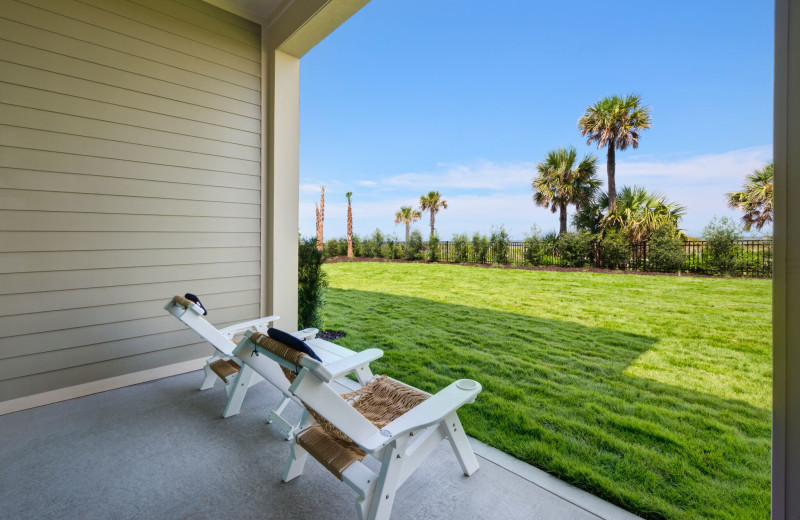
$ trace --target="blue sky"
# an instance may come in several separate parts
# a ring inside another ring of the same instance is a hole
[[[772,158],[773,3],[763,0],[641,2],[615,1],[608,7],[591,1],[373,0],[301,60],[300,233],[314,235],[314,202],[319,199],[319,186],[326,185],[325,239],[346,234],[346,191],[353,191],[354,232],[368,235],[376,228],[403,236],[402,225],[394,226],[394,212],[402,205],[418,205],[420,194],[439,189],[450,207],[437,215],[437,230],[445,240],[457,232],[488,231],[501,223],[518,239],[535,224],[545,231],[558,229],[558,216],[532,203],[530,184],[536,163],[552,148],[573,145],[582,153],[597,153],[600,178],[605,179],[605,150],[587,146],[576,125],[586,106],[609,94],[638,93],[651,108],[653,126],[643,134],[640,148],[617,153],[617,186],[637,184],[660,192],[689,208],[681,227],[696,236],[714,215],[739,216],[725,205],[724,193],[738,189],[748,173]],[[427,236],[427,214],[417,226]]]

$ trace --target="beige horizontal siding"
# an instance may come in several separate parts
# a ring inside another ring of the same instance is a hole
[[[56,152],[3,146],[0,140],[0,167],[5,167],[37,171],[70,173],[130,179],[150,180],[164,183],[169,182],[184,186],[192,184],[206,186],[240,188],[247,190],[257,190],[260,185],[260,177],[255,176],[177,166],[160,165],[139,161],[88,156],[65,152]]]
[[[67,36],[56,34],[48,30],[35,28],[28,25],[0,17],[0,33],[14,32],[19,50],[24,51],[20,63],[36,66],[43,65],[48,71],[61,72],[69,66],[71,75],[82,77],[86,74],[93,78],[92,65],[100,66],[107,81],[113,81],[117,78],[134,78],[143,83],[130,83],[130,89],[148,85],[141,78],[147,78],[189,88],[197,91],[256,105],[260,105],[260,94],[258,90],[241,86],[206,75],[129,54]],[[53,65],[49,53],[71,58],[64,63]],[[213,96],[197,98],[213,103],[219,102]],[[37,51],[27,50],[26,46]],[[112,73],[117,76],[108,77]],[[164,94],[169,95],[170,89]],[[77,62],[79,67],[75,68]]]
[[[6,105],[36,109],[54,113],[75,116],[103,122],[123,124],[132,127],[160,131],[177,135],[204,139],[206,144],[215,142],[228,143],[245,147],[260,148],[259,136],[257,133],[239,130],[209,123],[192,120],[134,108],[130,108],[36,88],[31,88],[0,81],[0,98]]]
[[[194,104],[178,99],[169,99],[155,93],[146,93],[104,83],[39,69],[22,64],[0,61],[0,81],[51,92],[67,94],[78,99],[86,99],[140,110],[146,112],[213,124],[247,132],[258,133],[260,129],[260,123],[258,119]]]
[[[165,302],[174,295],[188,290],[202,296],[206,293],[238,290],[241,291],[250,290],[257,286],[259,281],[257,275],[208,279],[188,279],[160,283],[94,288],[87,288],[49,292],[34,292],[10,295],[0,295],[0,315],[9,316],[19,314],[26,314],[66,309],[98,306],[163,298]]]
[[[170,25],[171,19],[167,17],[161,17],[158,21],[158,26],[153,25],[158,17],[151,11],[143,20],[128,16],[123,12],[127,2],[119,2],[115,0],[111,3],[101,0],[93,5],[77,0],[20,0],[24,3],[93,25],[146,42],[150,42],[186,55],[202,59],[218,65],[223,65],[260,78],[260,55],[254,47],[245,58],[234,52],[225,44],[203,40],[201,35],[173,32]]]
[[[197,335],[167,314],[160,317],[69,329],[55,332],[44,332],[36,334],[37,354],[31,354],[14,338],[0,338],[0,380],[33,373],[37,373],[109,359],[122,356],[142,353],[146,349],[161,349],[165,343],[174,345],[189,344],[197,341]],[[252,315],[258,313],[258,304],[216,309],[217,319],[214,324],[225,326],[237,322],[240,315],[247,314]],[[55,366],[55,362],[62,363],[64,366]],[[170,333],[174,338],[162,336]],[[42,360],[48,360],[47,364],[42,364]]]
[[[61,132],[36,130],[5,125],[0,125],[0,140],[5,146],[82,155],[86,156],[134,161],[167,166],[172,166],[260,176],[260,165],[258,161],[237,159],[193,152],[185,152],[161,147],[140,145],[114,139],[113,134],[107,138],[93,138]]]
[[[190,345],[179,345],[172,348],[147,353],[116,358],[112,360],[97,362],[29,376],[0,380],[0,394],[4,401],[91,382],[126,374],[168,365],[202,357],[209,354],[208,344],[204,342],[196,342]]]
[[[102,27],[64,16],[49,10],[17,2],[8,2],[0,15],[8,20],[24,23],[28,19],[36,17],[36,26],[55,35],[66,36],[81,42],[102,42],[103,47],[134,57],[138,57],[178,69],[187,71],[257,91],[260,89],[260,78],[256,75],[239,71],[224,64],[220,65],[209,61],[205,58],[198,58],[152,42],[133,37]],[[62,0],[55,0],[61,4]],[[62,2],[68,6],[68,2]]]
[[[189,8],[213,17],[218,20],[223,21],[228,24],[252,33],[257,35],[260,34],[260,28],[255,24],[232,13],[221,11],[215,7],[207,3],[203,2],[199,3],[193,0],[175,0],[175,2]]]
[[[57,232],[0,232],[0,243],[3,251],[11,252],[78,251],[138,250],[144,251],[161,249],[205,247],[259,247],[259,233],[216,233],[202,232],[193,234],[177,232],[130,232],[126,233],[112,232],[87,232],[79,231]]]
[[[0,253],[0,274],[21,273],[52,272],[64,270],[93,270],[138,267],[186,265],[186,259],[191,257],[193,265],[209,264],[227,262],[258,262],[260,257],[259,247],[248,247],[142,250],[105,250],[101,256],[92,251],[22,252]]]
[[[0,19],[0,401],[7,400],[195,359],[211,348],[161,308],[175,294],[193,292],[203,297],[212,323],[222,326],[258,317],[261,298],[261,159],[260,27],[198,0],[3,0]]]
[[[34,192],[53,191],[53,187],[58,186],[58,192],[93,195],[111,195],[187,201],[235,203],[249,205],[259,205],[259,193],[253,189],[231,188],[226,187],[158,181],[131,179],[93,175],[53,172],[39,170],[35,176],[28,170],[0,167],[0,189],[27,190]]]
[[[40,211],[43,207],[49,212],[69,212],[80,206],[88,213],[172,216],[189,216],[203,214],[210,214],[217,218],[236,218],[259,219],[260,207],[256,204],[229,202],[217,202],[201,200],[170,199],[166,201],[162,198],[141,197],[133,195],[106,195],[75,193],[63,193],[51,191],[36,191],[0,189],[0,205],[9,210],[29,210]],[[167,226],[171,219],[164,222]]]
[[[0,40],[0,60],[75,78],[88,80],[98,84],[121,88],[140,93],[156,93],[159,97],[245,117],[249,117],[256,105],[194,88],[165,81],[71,57],[67,55],[26,45]]]
[[[63,114],[53,111],[22,107],[0,102],[0,118],[5,124],[13,127],[62,133],[103,139],[111,135],[118,141],[162,148],[169,150],[206,154],[258,162],[260,158],[260,148],[255,146],[244,146],[216,140],[183,135],[178,133],[145,128],[124,124],[101,121],[87,117]]]
[[[0,295],[29,294],[35,292],[46,292],[88,288],[139,285],[158,282],[167,282],[179,279],[192,280],[214,277],[258,276],[260,268],[259,262],[237,262],[212,263],[210,264],[202,263],[196,264],[164,266],[115,268],[27,273],[0,274]]]
[[[0,317],[0,330],[4,337],[16,337],[44,332],[55,331],[105,324],[117,320],[122,316],[131,321],[164,316],[163,305],[165,301],[161,299],[134,302],[78,308]],[[214,310],[211,316],[216,316],[217,310],[242,305],[259,303],[259,290],[252,290],[212,293],[203,293],[203,301]]]

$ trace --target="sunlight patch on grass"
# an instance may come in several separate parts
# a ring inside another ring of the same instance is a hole
[[[771,389],[772,373],[770,356],[765,359],[753,358],[752,354],[733,350],[705,345],[700,348],[695,347],[687,348],[679,341],[671,339],[656,344],[625,369],[624,374],[634,377],[641,377],[699,392],[706,392],[725,399],[740,400],[756,407],[771,410],[772,393]]]

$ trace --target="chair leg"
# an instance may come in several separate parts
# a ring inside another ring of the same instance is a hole
[[[217,376],[210,368],[209,364],[218,358],[215,356],[206,361],[204,368],[204,378],[200,388],[201,391],[209,389],[213,387],[217,378]]]
[[[386,448],[382,462],[378,479],[371,497],[367,495],[366,500],[370,505],[367,520],[388,520],[391,512],[397,489],[400,483],[400,475],[405,456],[396,445],[392,445]]]
[[[357,497],[356,501],[357,515],[357,520],[367,520],[369,513],[370,501],[365,498]]]
[[[295,431],[299,428],[299,424],[292,424],[281,415],[291,400],[288,396],[285,396],[278,406],[269,412],[267,423],[271,424],[274,423],[285,435],[286,440],[290,440],[293,438]]]
[[[243,365],[238,375],[233,382],[233,388],[231,392],[225,409],[222,416],[225,418],[238,414],[244,399],[246,393],[256,375],[255,371],[249,365]]]
[[[442,427],[446,428],[447,437],[465,476],[469,476],[479,469],[479,464],[458,417],[455,411],[446,417]]]
[[[283,477],[283,482],[288,482],[301,475],[308,455],[308,452],[294,440],[291,440],[290,456],[285,469]]]

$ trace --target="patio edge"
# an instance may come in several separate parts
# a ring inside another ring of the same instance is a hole
[[[591,494],[562,481],[537,468],[471,437],[469,439],[475,453],[482,458],[487,460],[576,506],[604,520],[642,520],[641,518],[621,508]]]

